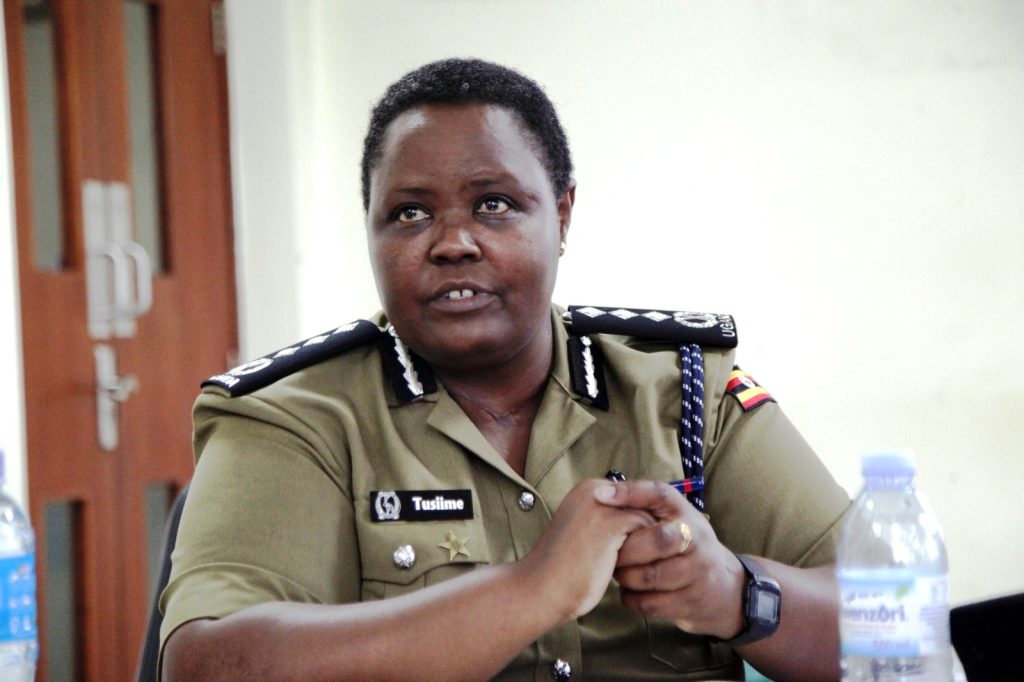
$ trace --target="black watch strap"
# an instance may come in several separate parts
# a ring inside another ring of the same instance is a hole
[[[758,563],[748,555],[736,555],[743,567],[747,577],[742,596],[742,609],[745,627],[738,635],[724,642],[732,647],[746,645],[767,637],[774,633],[779,624],[781,608],[781,589],[778,583],[768,575]]]

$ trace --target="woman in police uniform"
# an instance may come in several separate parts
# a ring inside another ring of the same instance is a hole
[[[565,248],[576,193],[567,143],[550,102],[535,83],[506,68],[474,60],[447,60],[422,67],[391,86],[373,112],[364,152],[363,191],[371,260],[384,311],[373,319],[345,325],[208,380],[194,412],[197,468],[181,524],[170,583],[162,599],[165,679],[537,678],[742,679],[741,655],[767,674],[788,678],[837,676],[837,592],[831,580],[832,532],[849,501],[762,388],[733,366],[734,329],[729,318],[590,308],[573,311],[587,334],[565,325],[551,301],[559,257]],[[694,332],[694,338],[630,338],[601,334],[600,319],[611,320],[609,331],[633,333],[619,323],[632,318]],[[708,486],[688,500],[665,482],[685,477]],[[680,397],[680,370],[692,395]]]

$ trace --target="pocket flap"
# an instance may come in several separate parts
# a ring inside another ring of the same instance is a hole
[[[358,527],[362,576],[363,580],[374,580],[407,585],[417,580],[428,572],[441,566],[490,563],[490,555],[480,519],[471,520],[447,521],[364,523]],[[406,552],[403,557],[408,562],[409,556],[406,547],[412,550],[412,564],[405,568],[395,555],[401,550]]]

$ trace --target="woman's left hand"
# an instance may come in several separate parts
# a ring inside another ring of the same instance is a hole
[[[629,535],[619,552],[614,578],[620,583],[623,604],[645,616],[673,621],[684,631],[730,639],[744,627],[741,611],[744,571],[736,556],[719,542],[707,519],[677,491],[666,483],[653,481],[625,481],[614,484],[614,495],[597,498],[605,504],[647,511],[657,519],[656,524],[636,530]]]

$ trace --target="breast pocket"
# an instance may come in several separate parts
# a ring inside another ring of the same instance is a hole
[[[365,522],[358,527],[360,558],[362,572],[361,599],[365,601],[403,595],[463,574],[491,561],[481,519],[456,521],[386,522]]]

